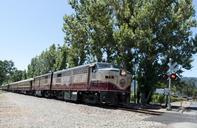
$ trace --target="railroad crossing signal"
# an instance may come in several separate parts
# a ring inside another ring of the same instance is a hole
[[[179,77],[181,76],[178,74],[177,73],[178,70],[180,70],[179,65],[175,62],[176,63],[172,63],[172,59],[170,58],[169,57],[169,61],[168,66],[169,68],[166,75],[165,73],[163,76],[163,78],[168,80],[168,96],[167,100],[168,98],[167,104],[168,102],[167,106],[167,110],[171,110],[171,80],[175,80]]]
[[[168,74],[169,78],[168,76],[169,83],[168,88],[169,89],[168,98],[167,110],[171,110],[171,82],[172,78],[174,80],[176,80],[176,79],[178,75],[175,73],[180,69],[177,63],[175,62],[176,63],[172,63],[172,59],[170,57],[169,60],[168,66],[169,66]]]

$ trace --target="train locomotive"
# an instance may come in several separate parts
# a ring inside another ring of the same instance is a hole
[[[71,101],[82,102],[94,104],[107,104],[111,105],[126,104],[130,101],[130,95],[131,75],[128,71],[115,67],[111,64],[107,63],[98,62],[95,63],[79,66],[58,71],[49,73],[25,80],[20,81],[4,85],[2,89],[8,91],[26,94],[44,97],[53,97],[64,100]]]

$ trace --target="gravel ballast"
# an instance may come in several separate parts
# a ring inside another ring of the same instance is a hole
[[[30,96],[19,94],[5,92],[0,94],[0,128],[116,128],[163,128],[167,127],[168,123],[168,118],[163,116],[170,116],[168,115],[160,115],[158,116],[140,113],[115,109],[111,109],[98,107],[72,103],[51,99],[41,98]],[[158,119],[162,118],[167,119],[164,121]]]

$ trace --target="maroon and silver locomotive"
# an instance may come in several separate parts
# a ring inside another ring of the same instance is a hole
[[[98,103],[110,104],[114,105],[119,104],[125,104],[129,102],[130,96],[131,74],[125,70],[114,67],[112,64],[106,63],[97,62],[95,63],[79,66],[45,74],[37,77],[26,80],[15,82],[7,85],[7,90],[26,94],[30,94],[38,96],[49,97],[53,97],[66,100],[76,101],[95,104]]]

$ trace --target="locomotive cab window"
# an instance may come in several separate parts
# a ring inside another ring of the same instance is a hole
[[[99,69],[110,68],[114,67],[112,66],[114,65],[103,63],[98,63],[97,66]]]
[[[95,73],[97,69],[96,63],[93,67],[92,65],[92,72]]]

